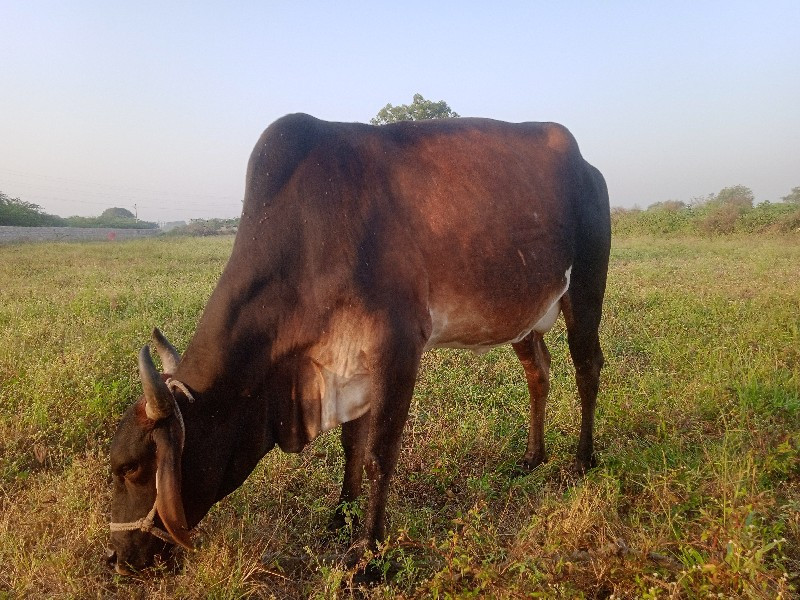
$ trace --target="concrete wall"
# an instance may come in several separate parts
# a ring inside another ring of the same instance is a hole
[[[0,226],[0,243],[21,242],[64,241],[97,240],[124,240],[151,237],[160,233],[161,229],[133,229],[99,228],[49,227],[32,227]]]

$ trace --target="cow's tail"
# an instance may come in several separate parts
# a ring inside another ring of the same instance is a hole
[[[611,231],[609,198],[606,184],[601,172],[583,160],[579,175],[573,214],[576,222],[575,235],[575,253],[566,305],[562,306],[567,326],[572,358],[576,365],[590,363],[594,369],[602,365],[603,359],[599,344],[599,329],[606,286],[611,240]]]
[[[576,256],[573,277],[586,280],[587,290],[592,292],[592,301],[601,304],[605,290],[611,242],[611,220],[608,189],[604,178],[598,169],[584,161],[579,188],[580,197],[575,205],[577,225],[575,245]]]

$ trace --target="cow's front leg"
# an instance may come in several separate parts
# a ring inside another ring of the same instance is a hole
[[[328,525],[328,530],[333,531],[343,529],[347,524],[347,504],[356,500],[361,493],[365,454],[369,430],[370,413],[368,412],[357,419],[341,424],[341,439],[345,460],[343,483],[338,505]],[[353,522],[354,527],[358,524]]]
[[[365,466],[370,485],[368,502],[361,541],[348,552],[348,563],[358,562],[366,549],[374,551],[385,536],[386,506],[390,483],[399,457],[402,433],[408,414],[421,354],[422,344],[404,344],[395,336],[392,349],[375,363],[376,371],[374,400],[370,413],[370,423],[365,456]]]

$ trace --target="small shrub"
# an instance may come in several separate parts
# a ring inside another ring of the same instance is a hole
[[[736,222],[742,214],[742,208],[735,204],[724,204],[713,208],[707,213],[700,223],[700,229],[704,232],[710,234],[728,234],[733,233],[736,227]]]
[[[800,205],[794,205],[795,207],[793,211],[785,213],[775,221],[771,226],[771,228],[778,232],[788,233],[789,232],[800,232]]]

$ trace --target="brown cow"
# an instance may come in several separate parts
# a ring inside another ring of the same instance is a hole
[[[360,549],[384,538],[385,507],[422,353],[436,346],[480,350],[510,342],[523,364],[531,396],[530,431],[521,467],[529,470],[546,459],[543,430],[550,358],[542,336],[563,312],[583,410],[576,462],[582,471],[594,465],[592,427],[602,356],[598,335],[610,248],[610,222],[607,190],[601,174],[583,159],[569,130],[555,123],[507,123],[482,119],[455,119],[376,126],[326,122],[301,114],[283,117],[268,128],[257,143],[248,166],[245,204],[232,254],[182,359],[156,329],[153,339],[163,361],[164,375],[157,373],[147,346],[140,352],[139,367],[145,395],[126,412],[113,441],[112,563],[121,574],[145,567],[173,542],[190,548],[190,531],[216,502],[241,485],[263,455],[277,444],[285,452],[298,452],[321,432],[340,425],[346,460],[341,502],[359,497],[364,469],[371,484]],[[344,523],[340,504],[331,523]]]

